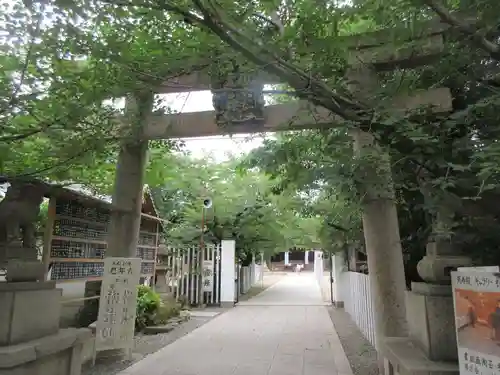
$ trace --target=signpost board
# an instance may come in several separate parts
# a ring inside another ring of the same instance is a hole
[[[213,292],[214,288],[214,263],[213,259],[211,260],[204,260],[202,269],[203,269],[202,279],[203,287],[203,292]]]
[[[104,259],[104,270],[101,288],[100,300],[98,318],[96,325],[96,333],[94,353],[94,362],[97,351],[116,349],[127,349],[130,355],[133,343],[135,328],[137,289],[140,280],[141,268],[141,258],[128,258],[110,257]]]
[[[461,375],[500,375],[500,273],[479,269],[469,268],[452,273],[452,282],[459,363]]]

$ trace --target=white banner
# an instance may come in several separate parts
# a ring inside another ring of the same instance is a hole
[[[113,349],[131,349],[133,345],[135,326],[137,295],[137,287],[140,281],[141,265],[141,258],[125,258],[111,257],[104,259],[104,271],[100,299],[98,319],[96,325],[96,341],[95,350],[99,351]]]
[[[494,272],[488,272],[483,269],[469,269],[452,273],[452,282],[454,302],[455,320],[457,332],[457,341],[460,371],[460,375],[500,375],[500,273]]]

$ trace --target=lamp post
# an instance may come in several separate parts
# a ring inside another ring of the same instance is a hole
[[[203,298],[204,294],[203,289],[204,289],[203,280],[204,262],[205,254],[204,233],[206,217],[205,215],[206,213],[206,209],[212,207],[212,200],[209,198],[204,198],[202,203],[201,222],[200,246],[199,253],[199,260],[198,258],[200,273],[200,282],[198,283],[199,291],[198,295],[199,297],[199,302],[201,306],[204,303]]]

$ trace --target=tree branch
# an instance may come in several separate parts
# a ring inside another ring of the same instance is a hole
[[[488,53],[494,58],[498,60],[500,59],[500,46],[497,44],[490,41],[479,33],[478,29],[465,21],[461,20],[453,15],[439,0],[423,0],[424,3],[430,8],[440,17],[442,21],[457,29],[464,34],[472,38],[475,44]]]
[[[360,105],[360,104],[342,96],[331,89],[322,81],[313,77],[301,69],[278,56],[262,44],[247,36],[238,29],[227,22],[226,18],[221,9],[217,9],[215,14],[209,10],[203,4],[201,0],[192,0],[203,15],[203,24],[225,42],[230,46],[241,53],[251,61],[287,82],[297,91],[297,96],[313,103],[327,108],[334,113],[347,120],[359,122],[363,120],[359,115],[359,111],[367,110]],[[237,36],[248,45],[244,45],[236,39]],[[216,7],[212,1],[208,0],[213,10]],[[259,58],[263,55],[267,55],[268,59]]]
[[[4,113],[17,102],[17,96],[23,85],[25,80],[29,65],[31,61],[33,50],[34,45],[36,40],[40,33],[41,24],[43,17],[43,12],[45,9],[45,5],[42,5],[41,11],[39,13],[37,17],[36,24],[31,36],[23,65],[18,83],[15,85],[10,97],[9,101],[7,102],[5,107],[0,109],[0,113]]]
[[[315,104],[326,108],[343,118],[350,121],[361,122],[366,121],[367,117],[358,114],[368,110],[358,103],[337,93],[320,80],[315,78],[301,69],[278,56],[261,42],[249,37],[228,22],[225,14],[213,1],[207,0],[208,6],[201,0],[193,0],[193,4],[201,14],[201,17],[191,11],[175,5],[171,1],[161,0],[155,3],[143,2],[134,2],[130,0],[102,0],[103,3],[118,6],[143,7],[143,8],[176,13],[191,23],[203,29],[216,35],[224,42],[257,65],[291,85],[297,92],[298,97],[309,101]]]
[[[362,105],[354,99],[344,97],[329,87],[321,80],[313,77],[297,66],[285,60],[266,47],[262,41],[248,36],[238,27],[233,26],[229,21],[223,10],[211,0],[192,0],[198,15],[189,10],[173,5],[171,1],[163,0],[151,4],[147,2],[137,3],[130,0],[102,0],[103,2],[120,6],[132,6],[158,10],[175,13],[187,19],[197,26],[218,36],[221,40],[240,53],[253,63],[287,83],[295,89],[298,97],[325,108],[346,120],[354,123],[361,129],[370,133],[390,131],[386,124],[372,122],[373,110]],[[376,137],[381,143],[401,151],[409,148],[414,148],[413,142],[405,137],[395,135],[396,139],[385,140]]]

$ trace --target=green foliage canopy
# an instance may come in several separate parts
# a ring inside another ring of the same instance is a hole
[[[241,160],[235,159],[217,163],[209,158],[202,160],[193,158],[185,154],[175,155],[171,154],[169,165],[170,177],[164,180],[164,184],[154,189],[154,194],[159,210],[170,222],[166,235],[167,241],[174,245],[200,243],[202,232],[202,220],[204,224],[203,241],[216,243],[223,239],[235,239],[238,255],[242,261],[252,254],[266,253],[271,254],[299,244],[312,248],[317,242],[316,238],[317,230],[312,220],[304,217],[301,213],[304,202],[298,195],[289,194],[273,195],[272,191],[273,185],[267,176],[255,169],[241,171],[238,167]],[[212,199],[212,206],[206,210],[203,206],[203,201],[206,197]]]

